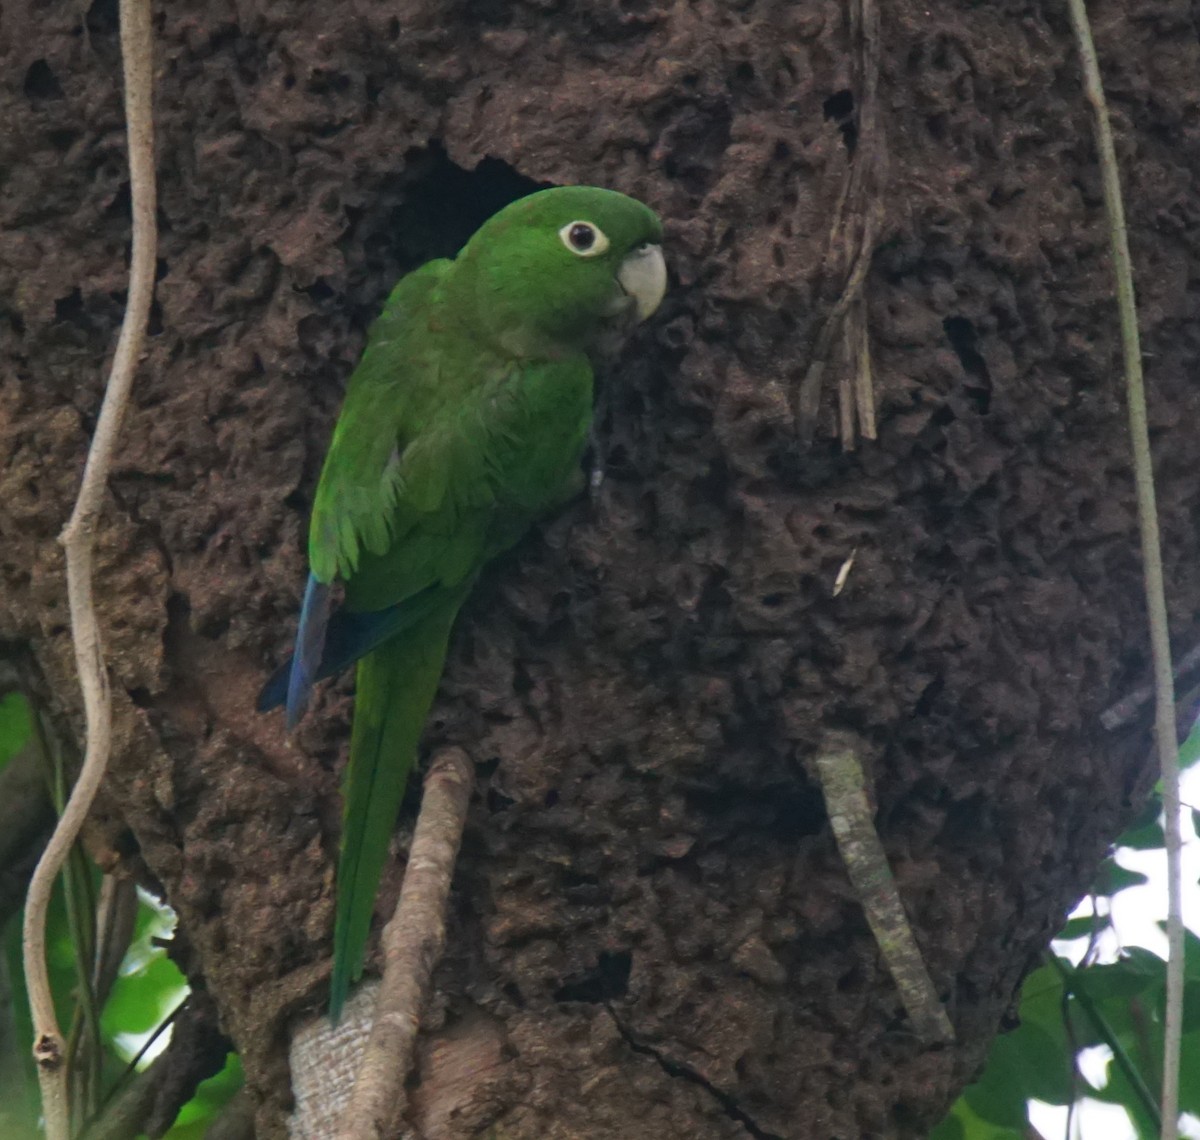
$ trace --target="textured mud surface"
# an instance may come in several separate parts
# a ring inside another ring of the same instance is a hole
[[[1097,713],[1146,676],[1144,623],[1099,184],[1065,18],[1058,3],[888,3],[879,80],[885,218],[867,289],[881,439],[849,453],[831,438],[832,394],[814,446],[798,445],[789,405],[841,283],[828,269],[830,223],[857,145],[853,46],[841,1],[722,3],[209,3],[159,6],[160,269],[151,341],[113,478],[98,568],[117,707],[119,754],[103,809],[110,840],[164,887],[187,935],[192,980],[207,987],[245,1060],[264,1137],[278,1135],[289,1096],[283,1050],[288,1016],[322,998],[348,686],[328,692],[293,744],[250,708],[254,690],[288,646],[303,573],[302,534],[321,454],[367,323],[400,272],[452,249],[494,208],[540,181],[601,183],[643,197],[666,217],[674,285],[662,312],[616,367],[602,414],[607,481],[497,565],[461,621],[430,738],[462,743],[481,766],[441,980],[449,1015],[423,1075],[433,1090],[459,1027],[486,1024],[491,1059],[457,1115],[437,1117],[427,1135],[523,1138],[921,1137],[978,1063],[1029,961],[1074,899],[1147,778],[1145,735],[1107,736]],[[0,22],[0,641],[29,646],[77,729],[58,532],[69,511],[122,306],[128,225],[114,2],[13,2]],[[1120,138],[1143,311],[1175,633],[1188,642],[1200,603],[1195,430],[1200,411],[1197,31],[1189,4],[1093,4]],[[844,875],[806,761],[830,727],[858,733],[874,782],[879,827],[932,974],[965,1045],[925,1051],[912,1036]],[[846,590],[833,597],[837,569],[855,552]]]

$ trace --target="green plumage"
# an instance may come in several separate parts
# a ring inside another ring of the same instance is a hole
[[[647,207],[620,194],[588,187],[567,187],[537,193],[506,208],[483,225],[456,259],[432,262],[405,277],[392,293],[352,377],[316,492],[309,542],[311,576],[320,585],[345,580],[345,610],[360,615],[409,607],[402,631],[360,658],[338,873],[331,1014],[336,1019],[353,979],[360,975],[376,892],[399,805],[436,689],[455,617],[484,563],[516,542],[532,522],[577,493],[592,407],[591,351],[654,311],[665,283],[658,220]]]

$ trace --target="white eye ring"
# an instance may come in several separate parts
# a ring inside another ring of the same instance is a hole
[[[609,240],[602,230],[593,223],[581,220],[567,222],[559,231],[560,238],[568,250],[577,256],[590,257],[601,255],[609,249]]]

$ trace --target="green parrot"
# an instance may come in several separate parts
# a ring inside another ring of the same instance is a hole
[[[486,562],[513,545],[534,521],[563,504],[582,487],[581,460],[591,424],[593,373],[589,354],[611,347],[657,308],[667,287],[659,218],[647,206],[620,193],[592,187],[568,186],[540,191],[508,205],[484,223],[454,259],[435,260],[406,275],[393,290],[351,378],[316,492],[309,536],[309,573],[293,655],[268,682],[258,700],[261,711],[285,704],[289,731],[300,721],[314,683],[357,661],[356,693],[337,879],[330,1017],[336,1022],[352,982],[360,976],[379,881],[407,780],[437,687],[455,617]],[[344,582],[344,604],[334,613],[331,588],[337,578]]]

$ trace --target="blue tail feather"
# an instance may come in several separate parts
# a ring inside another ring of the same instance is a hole
[[[364,612],[339,611],[330,615],[329,588],[318,583],[316,588],[310,575],[297,636],[297,653],[287,659],[272,675],[259,693],[257,711],[264,712],[287,703],[289,730],[301,718],[315,682],[335,675],[430,613],[434,603],[445,596],[441,589],[430,588],[396,605],[383,610]],[[322,607],[319,632],[313,623],[318,610],[310,609],[310,595],[314,607]],[[317,597],[318,589],[324,597]]]
[[[320,582],[311,572],[306,587],[300,615],[294,654],[292,659],[286,694],[286,721],[288,730],[293,730],[301,718],[308,703],[324,651],[331,606],[331,593],[329,584]]]

